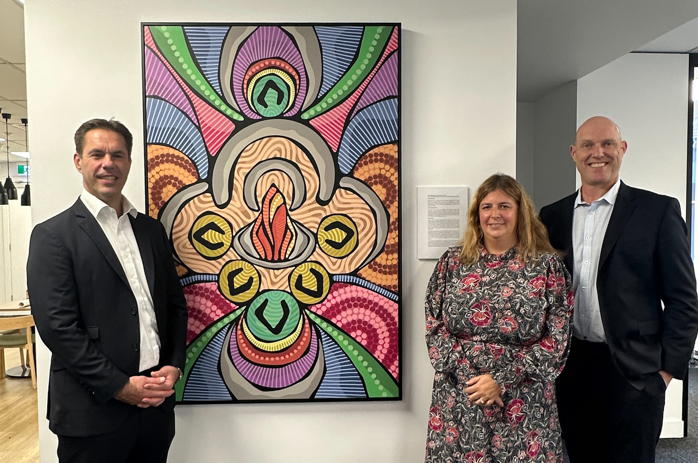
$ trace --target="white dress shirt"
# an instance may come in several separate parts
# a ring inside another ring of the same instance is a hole
[[[140,353],[139,372],[155,366],[159,363],[160,343],[152,297],[149,289],[141,256],[128,216],[136,217],[138,213],[134,206],[122,195],[122,205],[124,213],[119,217],[114,209],[84,189],[80,197],[90,213],[94,216],[107,238],[117,256],[127,278],[128,282],[137,302],[139,319],[140,343]]]
[[[594,342],[607,342],[601,317],[596,284],[601,250],[607,228],[617,197],[620,185],[620,178],[604,196],[589,204],[583,201],[580,188],[575,202],[573,220],[573,247],[574,267],[573,288],[575,296],[574,304],[575,308],[573,317],[575,337]]]

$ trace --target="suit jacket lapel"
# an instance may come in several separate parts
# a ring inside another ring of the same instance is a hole
[[[617,198],[609,222],[602,245],[599,262],[599,268],[601,268],[612,249],[633,212],[635,207],[635,196],[631,189],[621,182]]]
[[[128,286],[127,278],[118,258],[102,229],[96,220],[84,205],[80,199],[77,200],[73,207],[78,224],[83,231],[89,236],[124,283]]]
[[[564,233],[561,247],[565,254],[563,260],[572,277],[573,276],[574,268],[573,234],[574,204],[578,193],[576,193],[566,198],[561,208],[561,221],[562,219]]]
[[[154,280],[155,274],[154,255],[148,231],[145,226],[146,222],[142,217],[138,216],[135,218],[129,216],[132,227],[138,246],[144,268],[146,278],[151,296],[154,296]]]

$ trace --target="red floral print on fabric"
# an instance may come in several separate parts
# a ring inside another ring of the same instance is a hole
[[[514,461],[562,463],[562,443],[557,414],[554,380],[562,369],[569,350],[572,308],[571,281],[559,257],[553,254],[546,254],[522,261],[514,249],[500,256],[489,255],[484,249],[475,264],[461,265],[459,258],[461,248],[450,248],[440,260],[429,282],[425,303],[426,321],[426,338],[430,360],[435,370],[431,407],[438,407],[438,415],[430,414],[425,459],[427,463],[478,461],[485,463]],[[483,407],[472,403],[464,392],[466,380],[487,373],[503,388],[504,408],[497,405]]]
[[[443,423],[440,411],[438,407],[432,407],[430,410],[430,414],[429,427],[436,431],[440,431],[443,427]]]
[[[495,360],[499,360],[501,357],[505,352],[505,350],[503,346],[495,344],[488,344],[488,347],[491,353]]]
[[[457,442],[459,434],[456,428],[452,426],[446,430],[445,437],[446,444],[451,445],[452,445]]]
[[[470,452],[465,455],[465,462],[468,463],[484,463],[486,462],[484,453],[476,451],[472,451],[474,452]]]
[[[471,309],[475,312],[471,315],[470,320],[473,325],[481,327],[489,325],[492,319],[492,316],[488,302],[489,301],[483,301],[473,305]]]
[[[546,286],[547,281],[545,276],[541,275],[541,276],[536,277],[529,281],[529,285],[534,289],[531,292],[531,297],[539,297],[542,293]]]
[[[555,396],[555,388],[554,384],[552,382],[545,384],[544,393],[545,397],[549,400],[554,398]]]
[[[525,415],[524,411],[525,405],[524,401],[520,399],[513,399],[506,407],[506,413],[507,419],[512,426],[516,426],[521,423],[525,419]]]
[[[540,347],[550,352],[554,351],[556,349],[557,345],[555,341],[552,337],[544,337],[540,342]]]
[[[541,446],[539,441],[539,437],[540,433],[535,430],[526,433],[527,455],[529,458],[533,458],[537,456],[541,449]]]
[[[462,292],[469,293],[475,292],[479,286],[481,279],[480,275],[474,274],[470,274],[461,280],[463,285]]]
[[[499,323],[501,329],[503,333],[508,334],[512,333],[517,329],[518,325],[515,319],[508,316],[501,319]]]
[[[522,262],[521,262],[519,258],[515,258],[510,261],[509,265],[509,269],[512,271],[517,271],[522,270],[524,266]]]

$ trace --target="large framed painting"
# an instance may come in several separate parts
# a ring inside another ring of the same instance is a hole
[[[188,305],[187,357],[183,380],[175,387],[179,403],[376,400],[401,399],[400,162],[400,24],[142,24],[147,196],[149,214],[160,221],[166,230]]]

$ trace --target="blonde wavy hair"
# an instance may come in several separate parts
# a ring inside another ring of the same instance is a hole
[[[552,253],[556,252],[549,241],[547,230],[538,217],[533,202],[518,182],[513,178],[505,174],[497,173],[486,179],[478,188],[475,193],[469,211],[469,221],[463,238],[461,242],[462,248],[460,259],[462,264],[473,264],[480,258],[481,248],[484,244],[484,240],[479,215],[479,207],[485,197],[496,190],[500,190],[516,202],[518,211],[517,216],[517,232],[518,242],[517,247],[520,258],[525,261],[543,253]]]

